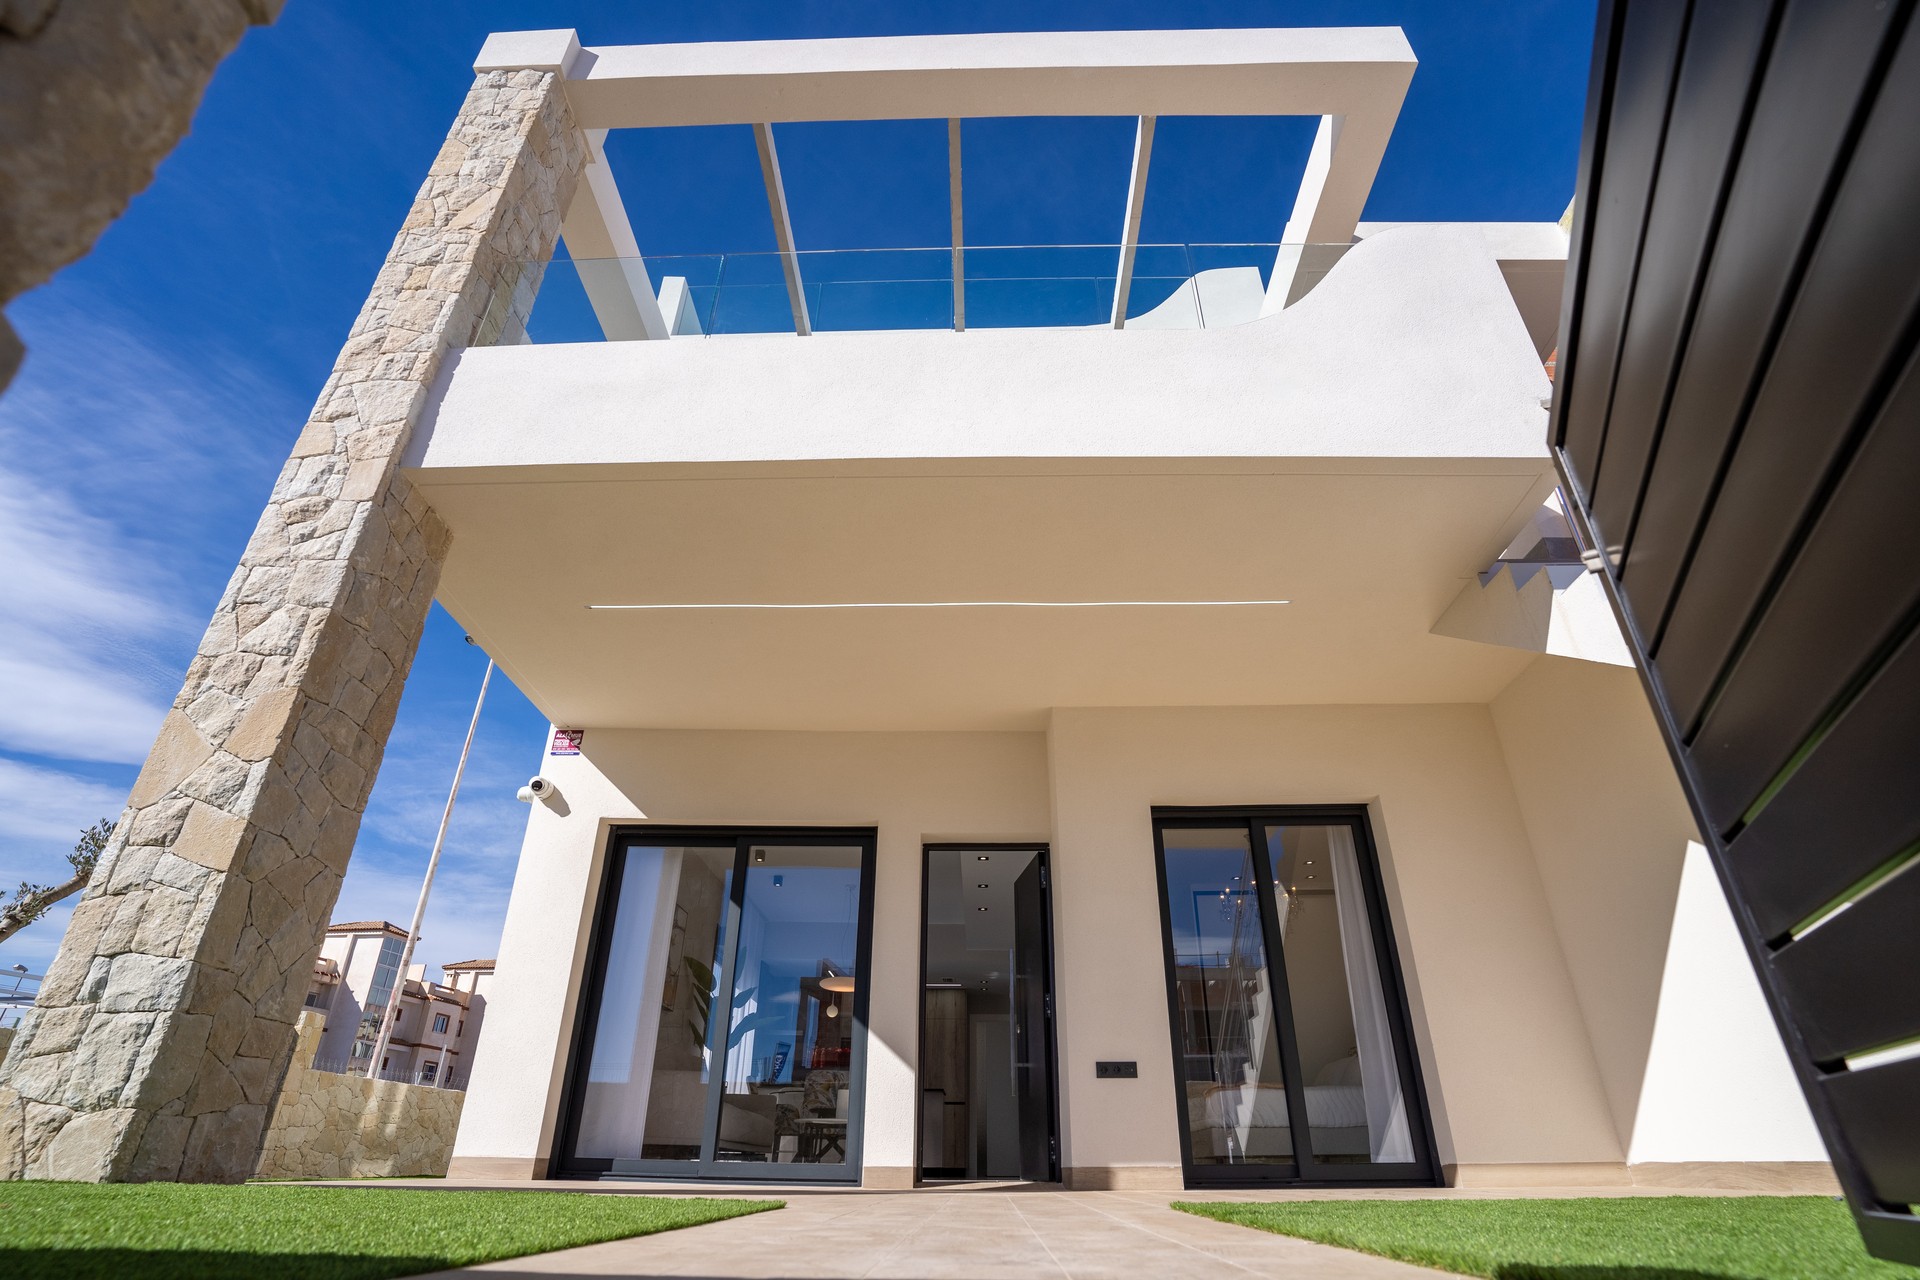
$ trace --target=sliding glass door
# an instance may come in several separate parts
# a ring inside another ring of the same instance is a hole
[[[1158,810],[1155,819],[1183,1156],[1189,1183],[1239,1185],[1273,1182],[1432,1182],[1436,1169],[1364,809],[1291,807],[1247,810]]]
[[[870,936],[873,844],[871,832],[737,832],[636,829],[616,833],[609,858],[576,1039],[558,1169],[566,1175],[857,1181]]]

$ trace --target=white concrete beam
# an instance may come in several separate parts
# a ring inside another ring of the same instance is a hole
[[[533,70],[552,71],[564,77],[571,72],[582,51],[575,29],[549,29],[541,30],[491,33],[478,54],[473,68],[476,73],[498,70]]]
[[[667,277],[661,282],[659,298],[661,312],[667,320],[672,336],[702,336],[704,329],[686,277]]]
[[[507,33],[490,37],[476,69],[535,65],[562,70],[576,118],[587,128],[752,124],[759,130],[782,121],[1096,115],[1310,115],[1322,120],[1274,272],[1270,310],[1302,294],[1351,241],[1418,60],[1398,27],[1017,33],[596,47],[576,50],[570,31]]]
[[[797,336],[807,336],[812,332],[778,158],[770,123],[756,123],[753,127],[778,250],[780,254]]]
[[[1156,116],[1144,115],[1138,118],[1130,183],[1121,236],[1115,291],[1111,315],[1112,328],[1119,329],[1124,327],[1145,196]]]
[[[586,128],[832,120],[993,117],[1040,115],[1335,115],[1379,118],[1389,130],[1417,61],[1397,27],[1015,33],[594,47],[583,51],[569,73],[568,99]]]
[[[964,242],[962,191],[961,125],[959,118],[949,118],[948,123],[950,201],[950,227],[952,251],[952,275],[954,330],[965,330]]]
[[[665,339],[671,330],[661,313],[650,277],[634,236],[618,190],[602,149],[606,130],[588,130],[589,158],[562,222],[562,237],[607,340]]]

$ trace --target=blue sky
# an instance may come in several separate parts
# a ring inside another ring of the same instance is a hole
[[[1376,220],[1554,220],[1572,194],[1594,3],[1187,0],[1064,4],[745,0],[724,5],[293,0],[276,26],[253,31],[217,74],[191,134],[89,256],[7,310],[30,356],[0,405],[0,885],[60,878],[74,833],[95,818],[116,814],[262,503],[469,82],[472,59],[488,31],[574,26],[587,44],[1004,30],[1400,24],[1421,62],[1366,213]],[[407,919],[486,657],[462,643],[460,626],[436,607],[412,674],[335,917]],[[797,238],[804,249],[936,246],[946,243],[944,126],[937,122],[782,126],[777,132]],[[1127,181],[1129,120],[969,121],[965,138],[967,239],[974,244],[1101,243],[1115,238]],[[1144,214],[1143,240],[1197,244],[1277,240],[1312,130],[1306,121],[1161,120]],[[512,791],[539,763],[545,719],[501,676],[481,726],[420,954],[432,964],[494,954],[525,816]],[[644,252],[676,254],[770,250],[773,242],[750,133],[742,128],[623,132],[608,147]],[[56,949],[71,904],[0,946],[0,964],[42,969]]]

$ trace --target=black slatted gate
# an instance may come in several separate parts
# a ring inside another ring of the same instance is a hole
[[[1920,1263],[1920,1055],[1901,1056],[1920,1036],[1920,353],[1920,30],[1909,0],[1615,0],[1602,4],[1587,114],[1551,431],[1561,475],[1634,652],[1773,1011],[1870,1250]]]

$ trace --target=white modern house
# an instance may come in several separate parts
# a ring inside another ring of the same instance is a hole
[[[452,1171],[466,1176],[911,1184],[1018,1177],[1088,1188],[1330,1184],[1825,1186],[1826,1162],[1611,616],[1558,509],[1545,432],[1566,237],[1557,224],[1367,224],[1360,219],[1416,61],[1398,29],[1077,33],[582,48],[568,30],[493,36],[477,70],[554,73],[590,152],[527,320],[449,356],[405,452],[403,476],[452,534],[437,596],[551,720]],[[952,176],[952,241],[914,254],[809,254],[794,244],[776,140],[787,121],[941,120]],[[1137,119],[1130,192],[1109,247],[970,246],[962,216],[966,120],[1039,114]],[[646,258],[600,148],[607,130],[702,124],[752,126],[780,252],[685,263]],[[1296,198],[1264,246],[1140,245],[1159,116],[1318,116],[1320,128]]]
[[[412,964],[403,982],[398,971],[407,933],[388,921],[348,921],[328,925],[302,1007],[320,1013],[326,1022],[311,1067],[366,1074],[386,1005],[398,998],[399,1010],[388,1048],[376,1073],[382,1077],[445,1087],[463,1087],[469,1075],[495,969],[493,959],[460,961],[442,966],[443,982],[430,981],[424,964]]]

